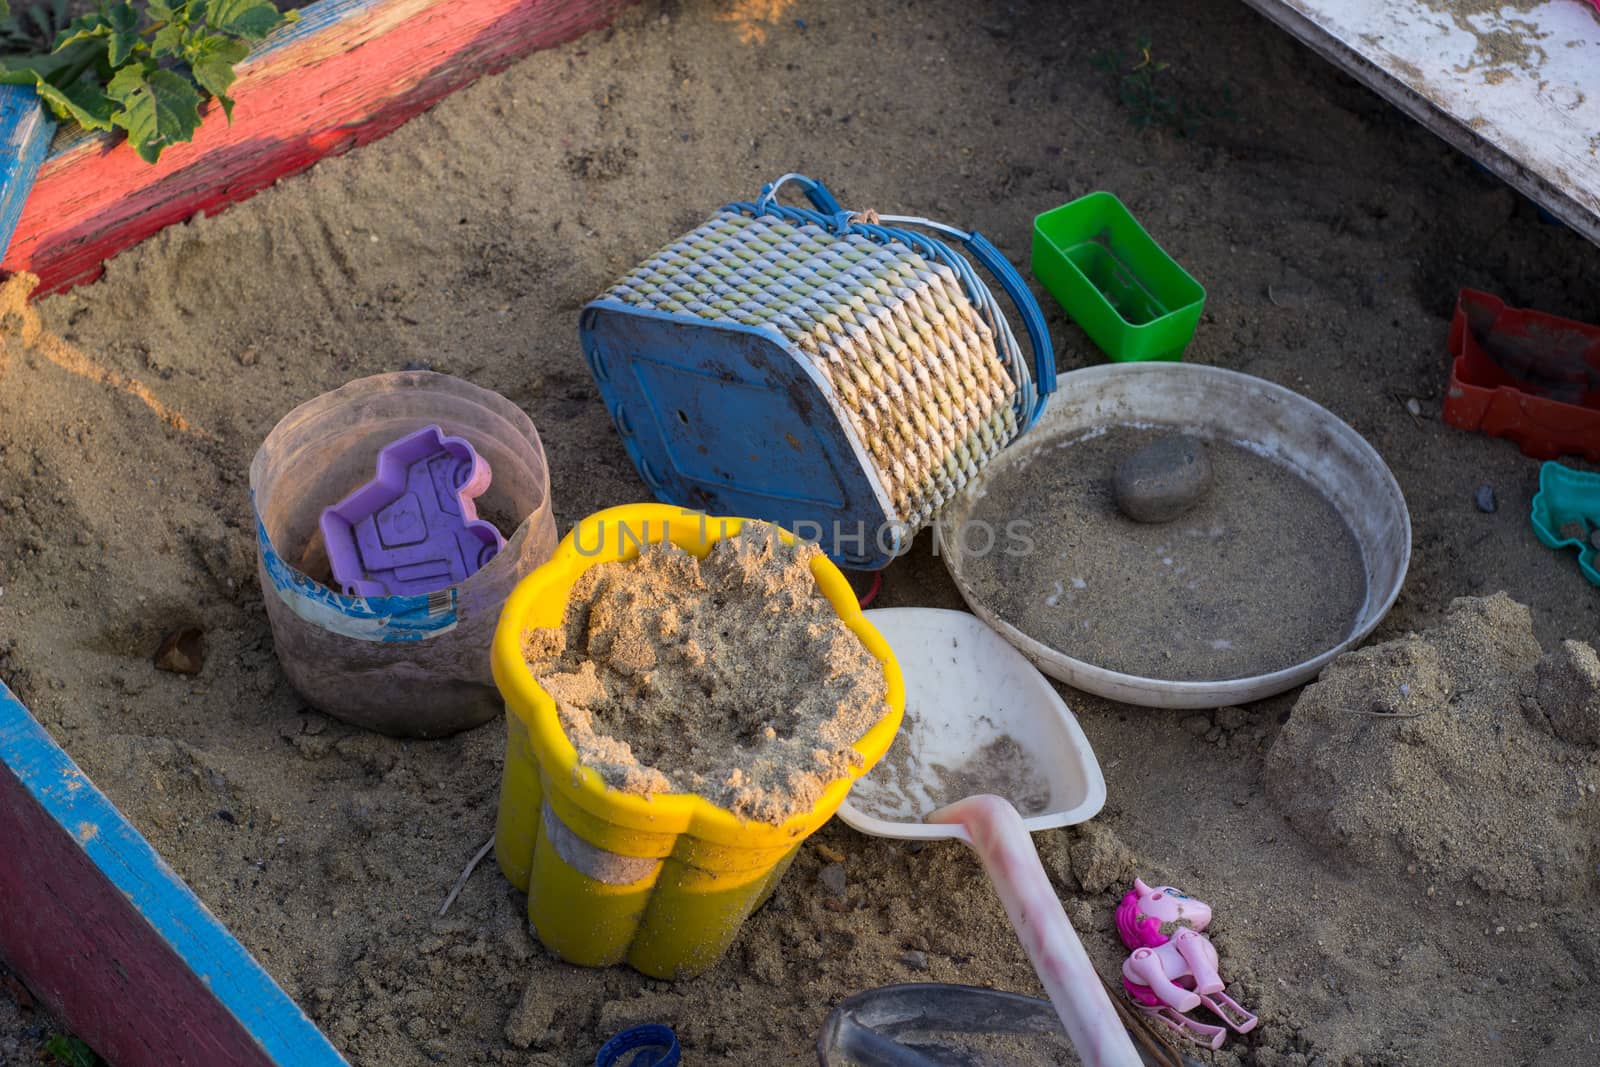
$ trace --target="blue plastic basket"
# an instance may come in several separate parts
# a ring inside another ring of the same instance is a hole
[[[690,509],[764,519],[815,540],[841,565],[872,570],[887,565],[988,460],[1035,422],[1055,384],[1054,361],[1043,316],[1019,274],[984,237],[925,220],[845,211],[822,184],[795,174],[764,187],[759,201],[731,203],[704,224],[657,253],[584,309],[579,326],[583,353],[630,456],[657,499]],[[1030,365],[990,289],[973,269],[967,255],[989,270],[1020,312],[1034,356]],[[804,188],[813,210],[779,205],[775,193],[790,180]],[[908,228],[917,225],[955,238],[961,249]]]

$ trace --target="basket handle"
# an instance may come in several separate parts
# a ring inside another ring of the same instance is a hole
[[[975,230],[968,232],[963,244],[972,254],[999,282],[1002,288],[1021,314],[1034,355],[1035,379],[1039,395],[1030,423],[1039,417],[1049,395],[1055,391],[1057,383],[1056,365],[1047,325],[1040,306],[1021,275],[1005,256],[982,234]]]
[[[819,212],[832,216],[847,214],[839,202],[823,183],[798,173],[790,172],[763,186],[755,207],[758,214],[763,213],[775,202],[778,189],[791,181],[800,186],[809,200]]]

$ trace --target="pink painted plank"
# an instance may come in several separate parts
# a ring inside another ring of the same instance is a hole
[[[275,35],[242,64],[233,92],[236,103],[231,126],[213,103],[193,142],[167,148],[157,166],[146,165],[121,139],[103,135],[82,137],[57,147],[42,166],[1,267],[40,275],[38,296],[98,277],[104,260],[172,223],[243,200],[262,188],[321,159],[384,136],[449,93],[533,51],[558,44],[603,25],[632,0],[323,0],[304,9],[302,22]]]

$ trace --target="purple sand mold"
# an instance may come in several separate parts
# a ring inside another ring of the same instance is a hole
[[[492,471],[467,440],[446,435],[434,424],[390,443],[378,453],[375,478],[321,514],[320,523],[335,581],[350,596],[421,595],[464,581],[494,557],[505,543],[494,525],[478,520],[474,499],[489,487]]]

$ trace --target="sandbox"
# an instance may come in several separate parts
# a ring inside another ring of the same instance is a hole
[[[217,217],[173,227],[111,262],[102,281],[36,303],[41,325],[70,347],[46,353],[7,342],[0,371],[0,673],[69,755],[351,1064],[578,1064],[630,1022],[671,1023],[693,1063],[804,1062],[829,1010],[862,989],[921,978],[1039,992],[976,863],[954,845],[894,846],[831,823],[811,839],[717,970],[682,984],[556,963],[528,937],[524,898],[482,865],[443,918],[437,914],[456,877],[492,832],[503,732],[495,724],[435,743],[382,739],[304,710],[277,668],[255,578],[244,470],[272,423],[296,404],[356,377],[425,362],[498,391],[529,411],[547,448],[557,524],[646,496],[574,350],[576,311],[633,262],[768,176],[802,164],[847,197],[973,220],[1015,262],[1026,262],[1032,215],[1097,186],[1112,187],[1207,289],[1206,315],[1184,357],[1269,378],[1321,402],[1370,441],[1401,481],[1416,525],[1412,572],[1375,642],[1439,622],[1453,597],[1505,591],[1527,606],[1541,643],[1594,635],[1597,614],[1574,561],[1540,547],[1525,520],[1538,472],[1512,447],[1438,422],[1449,316],[1460,284],[1595,322],[1594,252],[1361,89],[1338,80],[1245,8],[1221,3],[1132,11],[1113,4],[1091,14],[1025,9],[801,4],[741,22],[734,6],[640,6],[622,14],[613,37],[587,36],[464,90],[396,133]],[[1108,805],[1090,824],[1037,837],[1090,957],[1109,975],[1122,961],[1111,912],[1132,874],[1184,884],[1231,918],[1216,943],[1262,1026],[1218,1056],[1220,1064],[1587,1062],[1595,928],[1588,910],[1445,881],[1397,862],[1354,863],[1313,846],[1269,796],[1263,767],[1296,697],[1201,712],[1152,713],[1067,694],[1107,778]],[[1074,56],[1127,47],[1144,32],[1197,98],[1249,88],[1241,117],[1183,135],[1138,131],[1105,77]],[[962,606],[926,540],[887,571],[878,606]],[[193,678],[154,671],[149,660],[164,633],[186,624],[206,630],[206,666]],[[1064,367],[1099,358],[1070,322],[1051,314]],[[1499,510],[1479,512],[1473,491],[1493,485]],[[963,101],[933,125],[926,100]],[[162,420],[130,382],[188,427]]]

